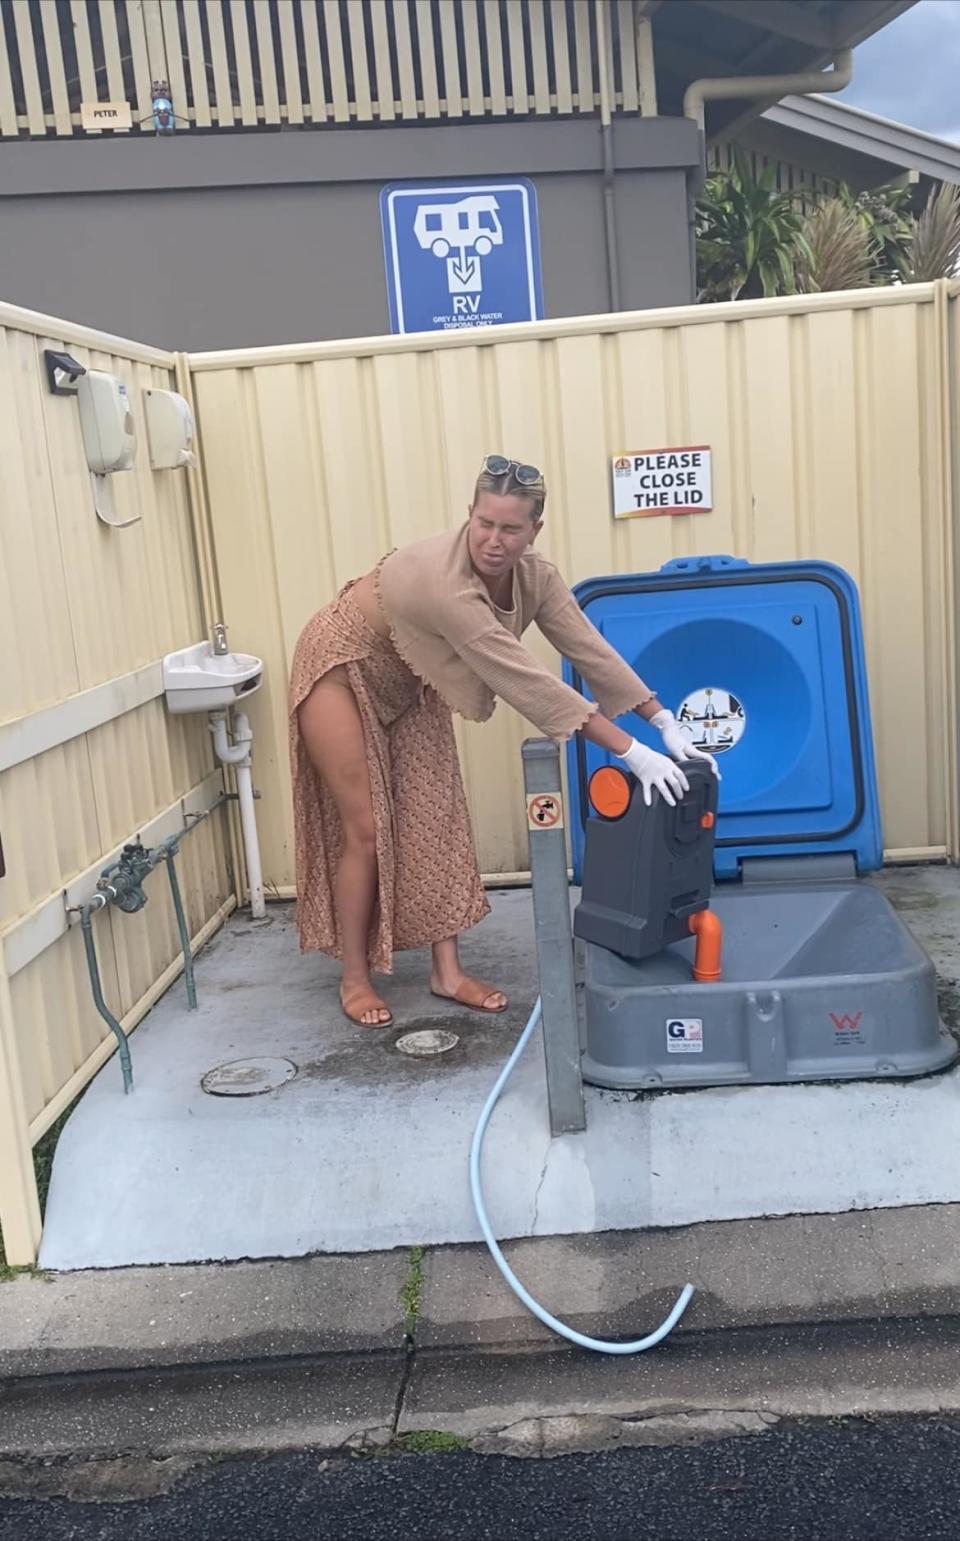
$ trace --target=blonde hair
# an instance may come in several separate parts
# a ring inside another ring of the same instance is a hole
[[[538,482],[528,485],[518,482],[512,467],[503,475],[495,475],[482,469],[476,481],[471,507],[475,506],[478,496],[485,491],[501,496],[513,496],[529,500],[533,506],[531,510],[531,517],[536,521],[542,519],[547,492],[542,475]]]

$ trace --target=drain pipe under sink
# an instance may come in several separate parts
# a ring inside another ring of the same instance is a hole
[[[263,919],[266,912],[259,844],[255,816],[255,804],[252,780],[252,729],[245,713],[238,711],[234,715],[232,731],[233,745],[228,740],[228,710],[210,712],[210,727],[218,760],[233,767],[235,772],[243,841],[251,901],[251,914],[254,919]]]

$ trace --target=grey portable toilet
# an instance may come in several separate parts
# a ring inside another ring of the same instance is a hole
[[[643,905],[619,931],[597,927],[596,917],[627,891],[658,811],[619,816],[599,862],[591,850],[595,816],[588,813],[589,778],[611,758],[579,739],[568,751],[575,874],[583,877],[583,899],[574,924],[582,956],[584,995],[583,1077],[603,1087],[634,1088],[910,1076],[942,1069],[956,1057],[957,1045],[938,1019],[935,967],[867,874],[882,865],[882,845],[859,605],[854,581],[839,568],[815,562],[755,566],[725,556],[672,562],[658,573],[589,580],[576,591],[581,606],[616,649],[653,685],[697,746],[715,752],[723,774],[715,830],[713,911],[724,931],[722,978],[708,982],[693,979],[694,940],[674,940],[651,956],[641,956],[628,939],[645,934]],[[654,745],[659,739],[638,717],[628,727]],[[568,663],[567,680],[584,688]]]
[[[690,937],[696,930],[697,917],[707,909],[711,897],[718,784],[715,775],[704,762],[689,761],[683,767],[690,789],[674,807],[654,793],[652,805],[646,805],[637,779],[625,771],[604,766],[593,773],[588,789],[589,801],[598,817],[590,818],[586,833],[581,901],[576,911],[576,936],[603,949],[634,961],[655,955],[670,944]]]

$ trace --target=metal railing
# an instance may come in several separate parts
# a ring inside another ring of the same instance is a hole
[[[177,130],[240,129],[591,114],[601,105],[598,37],[606,38],[613,107],[624,112],[641,110],[634,0],[0,0],[0,137],[64,137],[103,130],[83,128],[82,104],[130,103],[133,133],[153,132],[153,84],[167,82]],[[605,7],[607,27],[597,27],[597,5]]]

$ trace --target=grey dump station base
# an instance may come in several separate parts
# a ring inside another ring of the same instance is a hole
[[[650,807],[596,746],[577,743],[568,753],[575,869],[581,843],[582,901],[574,918],[583,981],[581,1030],[583,1078],[603,1087],[632,1089],[916,1076],[940,1070],[957,1058],[957,1045],[939,1022],[934,965],[867,875],[882,866],[883,848],[859,599],[851,576],[828,563],[808,562],[753,566],[734,557],[676,559],[658,573],[592,579],[577,590],[584,609],[643,678],[656,681],[693,747],[717,754],[724,778],[719,789],[697,764],[684,765],[691,788],[675,809],[655,796]]]
[[[913,1076],[940,1070],[957,1056],[957,1044],[938,1019],[935,967],[879,890],[829,858],[815,877],[810,862],[763,862],[757,877],[746,863],[743,883],[715,888],[710,906],[724,925],[722,982],[697,984],[692,977],[693,940],[676,944],[638,963],[589,942],[580,941],[584,986],[584,1079],[599,1086],[629,1089]]]

